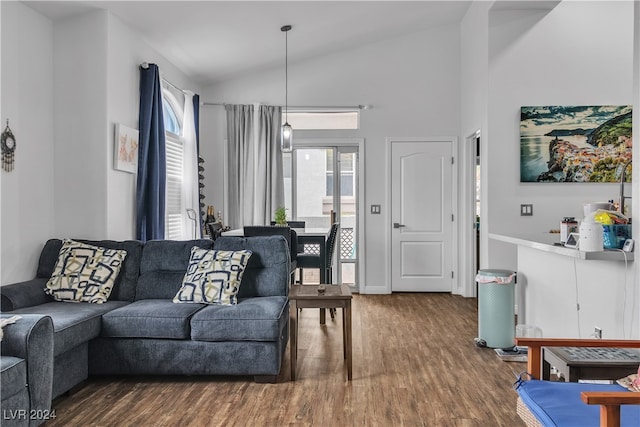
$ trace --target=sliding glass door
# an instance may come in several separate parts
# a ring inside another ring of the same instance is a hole
[[[306,228],[330,228],[332,213],[340,226],[340,230],[338,244],[334,252],[333,271],[333,284],[347,284],[357,287],[358,255],[357,246],[358,220],[358,146],[313,146],[307,145],[294,149],[292,153],[285,158],[285,183],[286,205],[291,219],[306,221]],[[318,283],[319,279],[317,271],[305,271],[304,283]]]

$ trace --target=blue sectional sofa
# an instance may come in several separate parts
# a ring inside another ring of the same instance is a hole
[[[25,314],[12,324],[6,325],[3,329],[0,362],[0,380],[1,412],[0,425],[6,427],[21,426],[38,426],[48,419],[55,418],[55,412],[51,411],[51,395],[53,376],[53,325],[50,317],[41,315],[31,315]],[[3,318],[13,317],[2,315]]]
[[[59,302],[44,293],[45,285],[53,271],[63,241],[55,238],[46,242],[40,257],[36,278],[30,281],[3,286],[0,290],[2,312],[11,315],[40,314],[50,316],[53,322],[53,398],[65,393],[93,374],[226,375],[252,376],[259,382],[276,382],[288,338],[288,296],[290,257],[286,241],[282,236],[248,238],[220,237],[215,242],[206,239],[189,241],[82,241],[91,245],[128,251],[108,302],[102,304]],[[176,304],[172,300],[180,288],[194,246],[205,249],[252,250],[241,284],[236,305]]]

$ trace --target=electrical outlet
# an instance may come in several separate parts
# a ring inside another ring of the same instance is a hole
[[[601,328],[596,326],[594,329],[594,337],[597,339],[602,339],[602,330]]]

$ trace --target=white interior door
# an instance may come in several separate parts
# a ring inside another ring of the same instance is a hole
[[[452,160],[453,142],[446,141],[394,141],[391,145],[392,243],[392,291],[437,292],[451,292],[453,283],[453,220],[452,189],[453,171]]]

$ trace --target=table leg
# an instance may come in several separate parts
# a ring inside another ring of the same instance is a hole
[[[320,324],[325,324],[326,322],[326,312],[325,308],[320,308]]]
[[[348,380],[352,380],[352,321],[351,304],[351,300],[348,300],[346,306],[343,310],[346,311],[346,335],[345,333],[346,339],[347,361]]]
[[[320,270],[319,274],[320,278],[320,284],[331,284],[330,278],[327,278],[327,266],[326,241],[323,241],[320,245]]]
[[[543,359],[542,376],[542,380],[546,380],[546,381],[550,380],[551,366],[548,361]]]
[[[295,381],[297,362],[297,340],[298,318],[298,313],[297,304],[295,300],[290,300],[290,306],[289,310],[290,320],[290,343],[289,341],[290,349],[291,379],[291,381]]]

